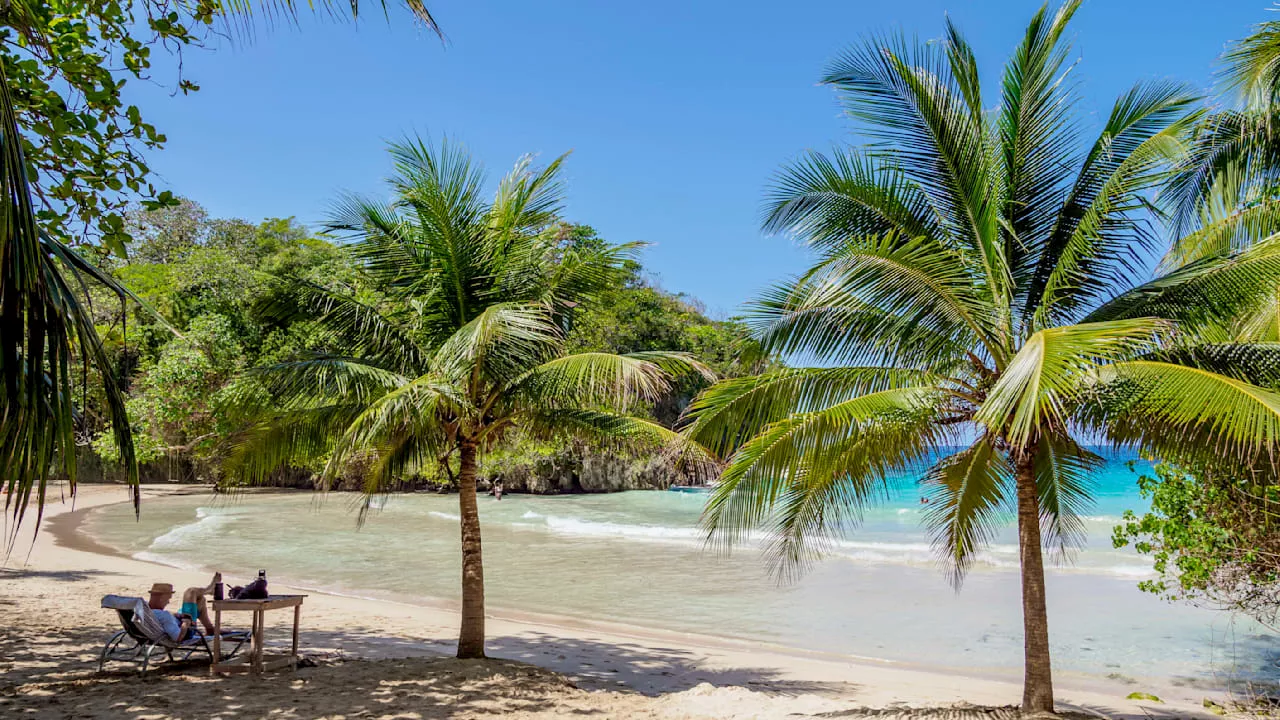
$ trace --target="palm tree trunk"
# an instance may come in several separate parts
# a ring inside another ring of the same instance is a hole
[[[459,502],[462,550],[462,606],[461,625],[457,653],[457,658],[484,658],[485,624],[483,567],[481,547],[481,531],[476,494],[477,452],[476,443],[468,440],[460,442]]]
[[[1028,712],[1041,711],[1053,713],[1054,706],[1043,559],[1041,543],[1038,496],[1035,479],[1034,460],[1036,447],[1022,448],[1016,460],[1016,486],[1024,628],[1024,692],[1021,709]]]

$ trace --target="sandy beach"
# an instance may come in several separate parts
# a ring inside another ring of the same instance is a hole
[[[447,606],[401,604],[309,592],[302,614],[302,648],[317,665],[258,678],[211,678],[205,668],[193,665],[168,668],[142,680],[122,665],[120,671],[96,674],[97,652],[116,627],[115,615],[98,607],[104,593],[138,595],[157,580],[183,587],[207,584],[208,576],[120,556],[76,530],[85,512],[95,507],[128,499],[120,486],[82,486],[75,502],[51,502],[43,528],[33,544],[27,528],[0,576],[0,716],[7,718],[337,718],[466,718],[499,715],[518,719],[586,715],[604,718],[962,717],[1016,717],[1021,684],[1007,680],[941,673],[895,663],[796,651],[755,643],[560,618],[497,614],[488,619],[490,661],[459,662],[450,657],[459,617]],[[1187,687],[1139,688],[1160,696],[1161,702],[1127,700],[1132,688],[1117,682],[1059,686],[1059,709],[1090,717],[1135,718],[1216,717],[1203,711],[1204,690]],[[268,617],[268,639],[285,640],[284,619]],[[146,488],[145,498],[192,489]],[[305,592],[272,584],[275,592]]]

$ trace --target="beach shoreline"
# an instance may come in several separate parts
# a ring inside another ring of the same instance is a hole
[[[1021,694],[1020,678],[967,673],[963,669],[919,667],[900,662],[801,650],[754,641],[498,609],[488,618],[491,656],[537,665],[562,674],[584,689],[628,691],[655,698],[691,691],[703,685],[746,688],[773,696],[806,697],[849,706],[940,705],[964,702],[986,705],[1015,705]],[[132,558],[95,540],[79,527],[93,509],[128,499],[122,486],[81,486],[74,507],[68,502],[50,503],[43,528],[27,554],[17,547],[8,564],[9,573],[27,573],[23,578],[6,577],[0,587],[0,614],[8,614],[21,594],[58,595],[66,604],[95,608],[101,594],[145,587],[158,578],[182,587],[207,584],[206,574]],[[309,593],[303,614],[303,645],[310,650],[371,659],[450,656],[459,616],[447,600],[436,599],[410,604],[387,600],[360,598],[309,589],[282,587]],[[1114,717],[1143,717],[1176,711],[1178,717],[1213,717],[1204,713],[1200,701],[1217,694],[1190,687],[1129,687],[1122,683],[1067,676],[1058,678],[1060,707],[1101,710]],[[191,486],[144,487],[144,499],[194,491]],[[1160,696],[1162,703],[1134,702],[1124,697],[1134,689]],[[100,622],[102,638],[109,635],[111,617],[94,612],[87,617]],[[76,582],[53,578],[55,573],[80,573]]]

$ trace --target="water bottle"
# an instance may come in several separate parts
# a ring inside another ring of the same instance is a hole
[[[224,583],[220,582],[216,582],[214,586],[213,600],[220,601],[224,599]]]

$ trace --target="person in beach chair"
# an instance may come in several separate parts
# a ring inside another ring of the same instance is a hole
[[[120,661],[141,664],[140,671],[145,674],[153,658],[166,658],[171,661],[190,660],[195,654],[213,659],[213,650],[209,642],[213,629],[208,617],[204,596],[211,591],[212,586],[190,588],[184,592],[182,610],[176,615],[166,609],[175,592],[171,584],[157,583],[152,586],[147,601],[139,597],[108,595],[102,598],[102,607],[116,611],[123,629],[114,634],[107,642],[100,654],[98,670],[103,671],[109,662]],[[222,649],[220,662],[233,658],[250,639],[250,632],[223,630],[221,638]],[[215,575],[214,584],[221,580],[220,576]]]
[[[166,583],[155,583],[150,590],[148,604],[150,611],[170,638],[176,642],[180,642],[198,633],[196,622],[203,626],[204,634],[209,635],[215,631],[209,617],[205,596],[212,593],[217,583],[221,582],[221,573],[215,573],[210,584],[205,587],[189,587],[183,592],[182,604],[177,616],[166,609],[174,593],[173,585]]]

